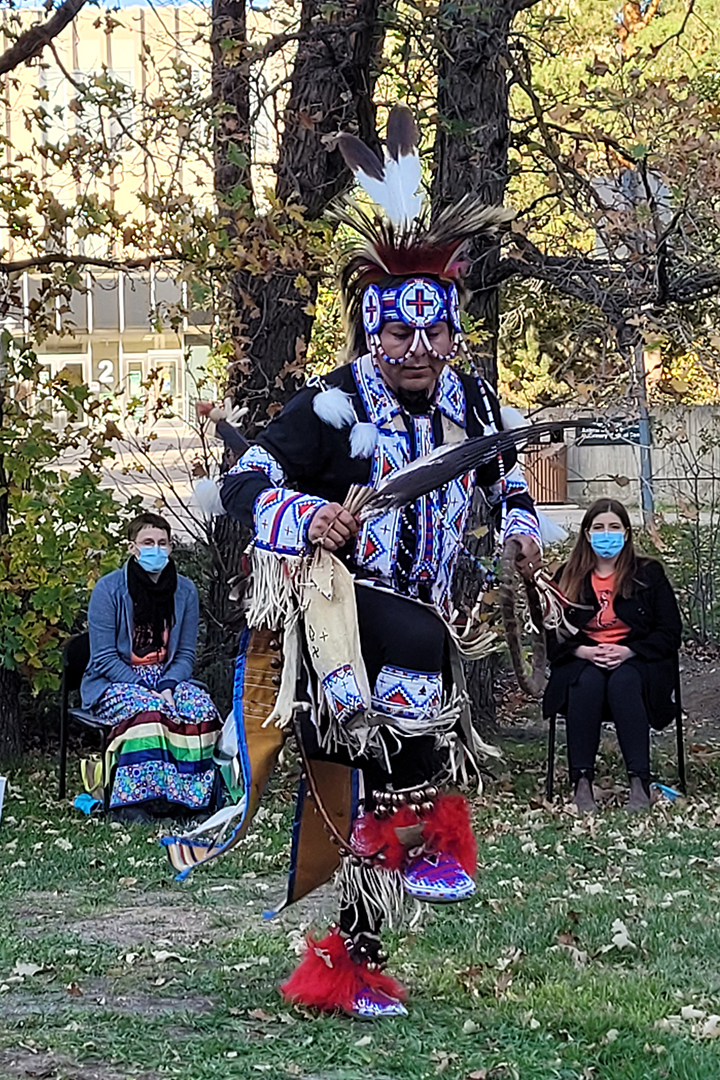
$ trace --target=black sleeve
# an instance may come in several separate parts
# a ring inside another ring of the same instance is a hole
[[[680,648],[682,624],[675,594],[661,566],[658,562],[653,568],[655,580],[652,588],[647,591],[647,600],[651,607],[653,628],[645,637],[630,641],[630,647],[640,658],[650,661],[672,658]]]
[[[230,472],[224,477],[220,489],[220,498],[225,509],[230,516],[238,520],[246,527],[253,528],[253,508],[256,500],[261,491],[273,486],[268,478],[261,472],[255,469],[236,473]]]
[[[305,491],[312,478],[322,472],[328,458],[329,448],[328,428],[313,411],[312,402],[318,390],[306,387],[299,391],[270,423],[257,439],[257,444],[271,454],[285,475],[285,485],[299,491]],[[242,470],[242,459],[236,467],[237,471],[230,470],[224,479],[221,488],[221,500],[228,513],[249,527],[253,528],[253,508],[258,495],[268,487],[277,486],[266,474],[255,467]]]
[[[226,447],[230,448],[239,458],[249,447],[249,443],[239,431],[225,420],[221,419],[216,422],[216,434],[222,440]]]

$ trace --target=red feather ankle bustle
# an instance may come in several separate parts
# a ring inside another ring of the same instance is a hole
[[[437,798],[431,811],[422,813],[420,817],[408,806],[403,806],[387,817],[378,819],[371,812],[360,815],[356,821],[353,833],[353,844],[361,853],[370,855],[380,851],[385,858],[378,861],[378,867],[392,871],[401,870],[407,861],[408,851],[397,835],[396,829],[413,825],[419,820],[424,821],[423,840],[428,851],[434,853],[446,853],[454,856],[466,872],[472,876],[475,872],[477,861],[477,847],[471,824],[469,803],[462,795],[444,795]]]
[[[423,835],[427,848],[434,853],[445,853],[453,856],[469,875],[473,876],[477,867],[477,843],[471,827],[470,807],[467,799],[460,795],[445,795],[437,799],[432,811],[423,816],[425,821]]]
[[[378,970],[368,970],[367,961],[357,964],[350,957],[344,939],[337,930],[332,930],[319,941],[308,935],[306,951],[300,964],[280,989],[285,1000],[326,1011],[334,1011],[340,1008],[350,1013],[357,994],[366,987],[381,991],[399,1000],[405,1000],[406,992],[395,980]]]

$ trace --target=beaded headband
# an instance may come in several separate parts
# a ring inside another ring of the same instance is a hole
[[[372,354],[391,364],[399,364],[410,358],[417,350],[421,341],[434,358],[453,359],[461,343],[462,332],[458,288],[452,281],[446,289],[431,278],[413,277],[397,286],[381,289],[375,284],[369,285],[364,292],[362,304],[363,325],[369,340]],[[416,330],[409,348],[401,358],[389,357],[382,348],[379,334],[382,324],[395,321],[400,322]],[[453,346],[449,354],[440,354],[433,348],[426,333],[426,329],[441,322],[448,323],[453,333]]]

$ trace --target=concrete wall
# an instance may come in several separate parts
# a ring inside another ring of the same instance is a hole
[[[656,504],[660,509],[664,506],[676,508],[682,503],[720,503],[720,406],[697,406],[688,409],[656,410],[652,412],[653,432],[652,463]],[[639,505],[639,488],[640,456],[638,446],[632,444],[589,446],[576,442],[573,435],[567,435],[568,501],[584,506],[601,495],[614,496],[630,506]]]

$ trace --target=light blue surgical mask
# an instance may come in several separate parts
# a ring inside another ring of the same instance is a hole
[[[156,573],[162,571],[167,565],[169,558],[169,553],[167,548],[158,546],[144,546],[139,549],[139,554],[137,560],[142,568],[149,573]]]
[[[602,558],[609,559],[618,555],[621,551],[625,543],[625,533],[617,531],[599,531],[590,533],[590,543],[595,553]]]

